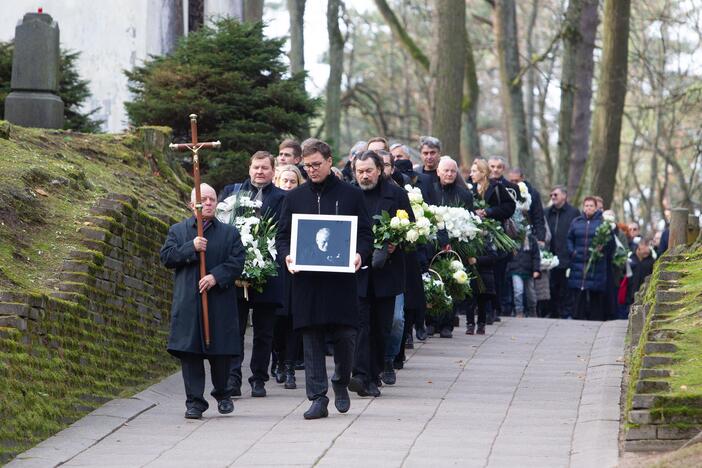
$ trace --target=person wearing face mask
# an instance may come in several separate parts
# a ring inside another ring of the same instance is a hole
[[[203,237],[197,236],[195,190],[192,191],[190,207],[194,213],[192,217],[170,227],[167,237],[160,251],[160,261],[166,268],[174,269],[174,281],[170,331],[166,350],[181,361],[182,373],[185,386],[186,406],[185,419],[200,419],[209,406],[204,398],[205,382],[204,358],[209,361],[213,389],[211,394],[218,402],[218,411],[223,414],[231,413],[234,408],[231,398],[233,389],[228,384],[228,376],[232,358],[240,352],[235,283],[242,273],[245,259],[245,252],[239,233],[235,227],[220,222],[214,217],[217,200],[216,191],[208,184],[201,184],[201,212],[203,223]],[[204,346],[201,320],[201,293],[206,291],[208,296],[209,325],[211,340],[209,347]],[[200,278],[199,253],[205,251],[206,276]]]
[[[597,209],[597,202],[593,196],[587,196],[583,202],[583,214],[575,219],[573,221],[568,232],[567,242],[570,262],[570,274],[568,278],[568,286],[575,299],[574,318],[588,320],[605,320],[610,309],[608,290],[608,269],[611,264],[615,243],[613,236],[610,232],[609,242],[601,248],[603,256],[588,266],[590,251],[597,229],[603,222],[602,211]]]
[[[248,322],[249,310],[252,310],[253,344],[250,366],[252,374],[249,380],[251,387],[251,397],[266,397],[265,383],[269,380],[268,368],[271,356],[276,309],[282,307],[283,289],[282,266],[280,264],[278,275],[269,277],[263,291],[259,293],[253,289],[249,290],[248,301],[244,295],[243,288],[238,288],[239,295],[238,302],[240,342],[240,352],[238,357],[233,360],[230,375],[230,380],[235,396],[241,395],[242,374],[241,369],[244,357],[244,336]],[[251,199],[261,201],[259,213],[262,217],[269,216],[274,222],[278,221],[285,193],[272,183],[274,175],[274,157],[266,151],[258,151],[250,158],[249,179],[242,183],[226,186],[224,190],[231,196],[244,192],[249,194]]]

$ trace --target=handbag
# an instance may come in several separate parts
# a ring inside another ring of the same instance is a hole
[[[522,237],[519,229],[515,221],[511,217],[502,221],[502,226],[507,236],[514,240],[518,240]],[[498,204],[501,204],[501,201],[499,188],[496,183],[495,188],[498,200]]]

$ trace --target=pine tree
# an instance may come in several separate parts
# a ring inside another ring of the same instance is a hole
[[[62,49],[60,53],[59,86],[58,94],[64,102],[64,128],[80,132],[91,133],[99,132],[102,121],[94,120],[92,116],[99,108],[86,112],[81,112],[81,107],[85,100],[90,96],[89,81],[81,79],[75,65],[81,53]],[[10,92],[12,66],[13,42],[0,42],[0,119],[4,118],[4,102],[6,97]]]
[[[212,27],[205,27],[181,40],[170,56],[152,58],[143,65],[126,72],[134,100],[126,104],[127,112],[132,123],[136,125],[167,125],[173,129],[175,138],[181,141],[190,141],[190,126],[188,115],[194,113],[198,115],[199,140],[221,140],[223,150],[204,153],[201,163],[205,180],[217,188],[229,183],[246,179],[248,172],[248,162],[250,155],[259,150],[275,151],[278,142],[285,137],[303,134],[309,118],[314,115],[316,101],[308,97],[301,83],[305,75],[286,76],[287,68],[282,60],[284,40],[264,38],[262,23],[240,23],[232,19],[222,19]]]

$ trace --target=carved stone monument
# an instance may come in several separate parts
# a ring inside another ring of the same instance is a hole
[[[36,13],[27,13],[16,27],[11,84],[11,92],[5,100],[5,119],[15,124],[28,127],[63,128],[64,103],[57,94],[59,83],[59,27],[50,15],[42,13],[41,9]]]

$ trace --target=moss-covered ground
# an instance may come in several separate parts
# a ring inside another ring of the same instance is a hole
[[[78,246],[80,236],[77,230],[85,223],[91,207],[98,200],[113,192],[135,196],[147,212],[181,218],[186,211],[182,188],[175,180],[179,176],[163,170],[163,175],[154,175],[164,163],[160,158],[147,159],[144,155],[140,133],[92,135],[11,126],[6,122],[0,121],[0,290],[15,289],[48,292],[54,287],[58,268],[71,250]]]

